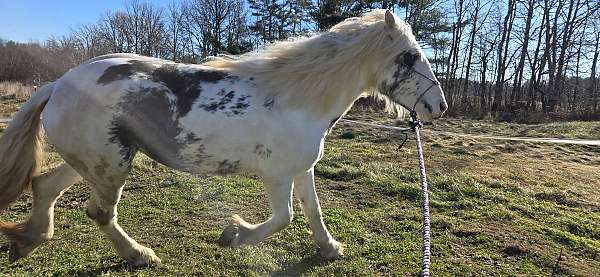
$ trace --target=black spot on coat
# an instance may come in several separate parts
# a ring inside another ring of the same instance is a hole
[[[432,110],[432,106],[427,102],[421,99],[419,102],[421,102],[427,110],[431,113],[433,112]]]
[[[250,104],[248,100],[250,97],[249,95],[243,95],[236,99],[236,104],[230,107],[228,111],[225,112],[226,115],[229,116],[244,114],[246,109],[250,106]]]
[[[224,110],[227,106],[233,99],[235,95],[235,91],[226,92],[223,88],[221,91],[216,94],[219,96],[221,96],[221,98],[217,100],[210,100],[199,105],[199,108],[201,108],[208,112],[213,113],[214,113],[219,110]]]
[[[270,156],[272,152],[269,148],[266,147],[262,144],[257,144],[255,148],[254,153],[258,155],[261,159],[268,159]]]
[[[147,88],[139,91],[131,91],[124,97],[119,105],[120,113],[113,118],[109,132],[110,137],[109,142],[119,144],[121,154],[123,158],[123,162],[130,162],[138,150],[141,150],[152,158],[161,163],[172,166],[179,166],[178,155],[181,145],[176,139],[181,130],[178,126],[177,119],[172,116],[171,102],[167,96],[168,92],[157,88]]]
[[[395,62],[397,68],[393,75],[393,79],[391,83],[388,83],[385,81],[379,85],[379,91],[384,94],[388,96],[393,97],[397,93],[399,88],[400,88],[401,84],[410,78],[410,73],[406,64],[405,65],[404,56],[409,52],[402,52],[396,57]]]
[[[201,141],[203,139],[196,137],[195,133],[191,132],[188,132],[186,136],[186,143],[188,144]]]
[[[147,73],[151,72],[156,68],[152,64],[136,60],[130,60],[128,63],[115,65],[108,67],[99,78],[97,81],[97,84],[106,85],[115,81],[126,79],[137,73]]]
[[[264,103],[263,106],[268,109],[271,110],[273,108],[274,104],[274,102],[275,102],[273,98],[267,98]]]
[[[197,68],[186,67],[185,65],[170,63],[162,64],[159,68],[153,62],[135,60],[131,60],[127,63],[111,66],[107,68],[97,81],[98,84],[105,85],[115,81],[127,79],[136,74],[142,73],[146,75],[148,79],[163,84],[176,97],[177,117],[183,117],[190,111],[194,102],[199,96],[201,92],[201,82],[215,83],[229,76],[226,72],[214,70],[210,71]]]
[[[218,111],[222,111],[227,117],[244,114],[245,110],[250,106],[249,95],[242,95],[236,99],[235,97],[236,95],[234,91],[227,92],[223,89],[216,94],[222,97],[218,99],[210,98],[202,102],[198,107],[201,108],[210,113],[214,113]]]
[[[217,174],[230,174],[235,173],[239,171],[239,166],[240,161],[234,161],[224,160],[220,162],[216,171]]]
[[[178,70],[178,67],[174,64],[168,64],[162,66],[153,72],[152,76],[154,80],[162,83],[177,97],[177,105],[178,117],[183,117],[190,111],[194,102],[199,96],[201,92],[200,84],[203,82],[215,83],[227,76],[226,72],[216,71],[206,71],[200,70],[191,72]]]

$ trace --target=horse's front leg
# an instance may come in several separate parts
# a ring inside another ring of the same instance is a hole
[[[294,190],[302,205],[302,209],[309,222],[315,241],[319,247],[319,251],[322,257],[329,259],[334,259],[344,254],[342,245],[331,236],[326,227],[323,221],[322,214],[315,188],[314,177],[314,170],[312,167],[310,170],[295,177],[294,182]]]
[[[292,193],[293,182],[291,178],[270,178],[265,180],[265,187],[268,194],[272,211],[272,216],[265,222],[258,224],[250,224],[237,215],[233,215],[232,220],[229,226],[225,228],[219,240],[220,244],[224,246],[238,246],[244,244],[255,244],[261,241],[290,224],[293,218]]]

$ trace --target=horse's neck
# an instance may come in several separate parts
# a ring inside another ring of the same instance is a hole
[[[346,112],[360,95],[371,87],[372,76],[368,76],[363,72],[374,72],[373,66],[368,64],[354,64],[353,66],[362,66],[364,70],[355,72],[354,76],[341,76],[331,82],[336,82],[336,85],[331,86],[331,90],[325,93],[329,93],[328,97],[333,97],[333,101],[325,101],[329,104],[320,109],[320,111],[313,111],[316,118],[328,121],[330,121],[335,118],[338,118]],[[322,103],[314,103],[314,105],[319,105]]]
[[[352,89],[354,90],[339,91],[338,93],[339,97],[336,102],[333,103],[322,116],[323,118],[331,120],[331,118],[336,118],[342,115],[351,107],[355,100],[359,97],[363,90],[364,89]]]

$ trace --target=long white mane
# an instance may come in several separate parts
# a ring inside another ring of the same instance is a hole
[[[287,104],[291,106],[298,106],[310,103],[319,111],[328,106],[342,93],[359,89],[366,89],[365,93],[375,94],[386,100],[389,108],[397,109],[385,96],[378,94],[374,80],[369,80],[366,88],[350,87],[357,85],[354,81],[375,77],[380,72],[367,72],[367,68],[381,69],[393,62],[396,55],[402,51],[418,46],[409,26],[396,17],[396,29],[391,32],[385,29],[385,10],[374,10],[360,17],[348,19],[332,27],[329,31],[306,37],[302,37],[274,43],[254,52],[236,57],[218,57],[205,63],[205,65],[252,76],[269,87],[269,93],[276,95],[286,94]],[[369,74],[374,76],[364,76]]]

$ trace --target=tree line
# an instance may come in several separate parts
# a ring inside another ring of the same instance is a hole
[[[455,16],[451,22],[450,44],[436,49],[445,61],[437,63],[438,69],[445,73],[444,82],[448,98],[455,111],[482,114],[490,112],[509,114],[538,112],[547,115],[573,115],[579,117],[597,118],[599,114],[599,94],[597,70],[600,34],[600,2],[584,0],[508,0],[500,4],[494,1],[474,0],[469,1],[457,0],[452,6]]]
[[[574,116],[582,118],[594,118],[600,115],[600,88],[597,69],[600,50],[600,3],[596,0],[457,0],[453,1],[413,0],[189,0],[175,1],[163,8],[138,0],[127,0],[121,10],[104,13],[97,22],[76,27],[68,35],[53,37],[42,43],[23,43],[0,40],[0,81],[9,80],[27,83],[40,83],[57,78],[70,68],[90,58],[107,53],[126,52],[158,57],[186,63],[199,63],[209,56],[225,53],[236,55],[247,52],[271,42],[326,29],[345,19],[375,8],[391,9],[413,27],[413,32],[425,49],[431,63],[446,92],[451,114],[476,116],[489,115],[539,114],[543,116]]]

